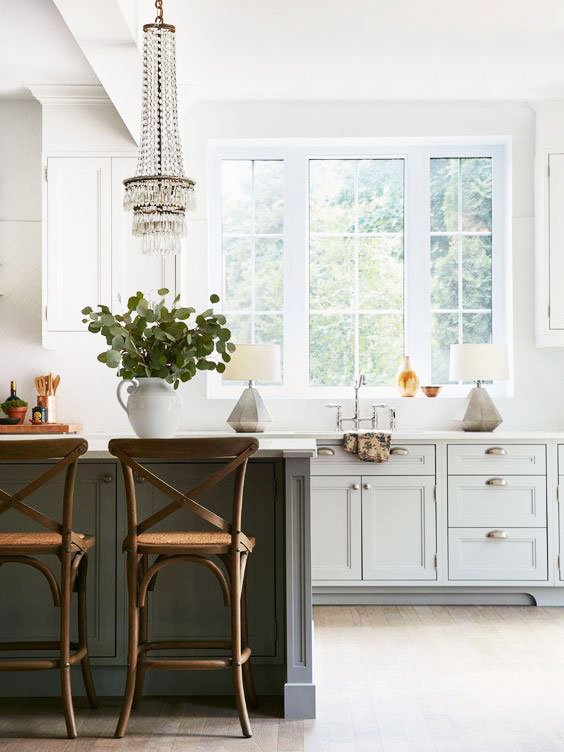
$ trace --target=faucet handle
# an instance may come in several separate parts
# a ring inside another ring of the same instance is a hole
[[[325,405],[326,407],[331,408],[335,408],[337,411],[336,415],[337,427],[337,431],[342,431],[342,415],[341,417],[342,404],[334,403],[330,403]]]

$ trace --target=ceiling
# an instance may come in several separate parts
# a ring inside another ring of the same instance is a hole
[[[24,84],[96,84],[98,80],[51,0],[0,0],[0,16],[3,22],[4,31],[0,48],[0,98],[21,98],[32,97]]]
[[[560,0],[343,0],[164,0],[165,19],[177,26],[179,81],[195,85],[196,99],[520,99],[564,97],[564,3]],[[132,25],[139,26],[155,17],[152,0],[119,0]]]
[[[194,100],[274,99],[330,100],[409,99],[518,99],[564,98],[564,2],[555,0],[396,0],[164,0],[166,20],[177,26],[179,84],[191,85]],[[51,0],[0,0],[5,32],[0,50],[0,97],[28,96],[24,84],[97,84],[97,78]],[[118,5],[131,31],[154,18],[153,0],[104,0]],[[92,0],[76,0],[87,9]]]

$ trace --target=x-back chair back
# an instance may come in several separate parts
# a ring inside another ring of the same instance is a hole
[[[0,642],[0,650],[59,650],[59,655],[51,659],[0,659],[0,671],[52,669],[60,669],[65,720],[69,737],[77,736],[71,690],[70,667],[80,662],[88,698],[92,707],[96,707],[96,698],[89,660],[87,642],[86,593],[87,553],[94,543],[94,538],[73,531],[73,505],[78,458],[86,452],[88,445],[84,438],[63,439],[7,440],[0,441],[0,461],[32,462],[56,460],[32,481],[13,494],[0,488],[0,516],[11,509],[37,524],[40,529],[36,532],[0,532],[0,566],[13,563],[31,566],[44,575],[51,590],[55,606],[60,608],[60,641]],[[55,520],[25,500],[64,471],[65,475],[61,517]],[[70,612],[73,587],[78,591],[78,643],[70,642]],[[56,554],[61,564],[60,582],[48,565],[34,556]]]
[[[256,542],[242,530],[243,497],[247,460],[258,450],[258,441],[253,438],[228,437],[197,439],[114,439],[109,444],[110,451],[121,461],[125,484],[128,519],[128,533],[123,545],[127,555],[127,576],[129,596],[129,657],[126,689],[116,736],[121,737],[125,733],[132,707],[141,697],[146,668],[177,669],[203,669],[232,668],[236,701],[244,736],[252,736],[245,700],[245,689],[252,707],[257,703],[250,668],[244,579],[247,559]],[[231,610],[231,637],[230,641],[204,640],[148,641],[147,591],[152,589],[156,575],[164,567],[170,564],[187,562],[199,564],[211,570],[220,583],[225,603]],[[207,478],[186,491],[177,490],[142,463],[152,460],[169,460],[198,461],[221,460]],[[231,521],[202,505],[201,496],[232,474],[234,478]],[[170,500],[161,508],[139,522],[134,475],[144,478]],[[181,509],[188,510],[208,525],[210,532],[182,531],[149,533],[152,528]],[[172,648],[187,649],[231,648],[231,657],[171,659],[147,657],[147,651]],[[149,556],[157,557],[151,565]]]

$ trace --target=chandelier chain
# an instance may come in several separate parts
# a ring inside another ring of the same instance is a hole
[[[163,0],[155,0],[155,7],[157,11],[157,15],[155,19],[155,23],[159,25],[163,24],[164,23],[163,14]]]

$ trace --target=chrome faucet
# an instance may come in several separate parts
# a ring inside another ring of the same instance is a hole
[[[370,417],[362,417],[360,412],[359,393],[362,386],[366,385],[366,378],[364,373],[360,373],[354,384],[355,397],[354,400],[354,415],[351,417],[342,417],[342,404],[331,403],[326,405],[326,407],[337,409],[336,417],[337,427],[337,431],[343,431],[343,424],[346,422],[352,422],[354,430],[359,431],[361,423],[369,421],[373,430],[379,428],[378,409],[386,407],[389,411],[389,423],[386,430],[393,430],[395,427],[395,410],[384,404],[372,404],[372,413]]]

